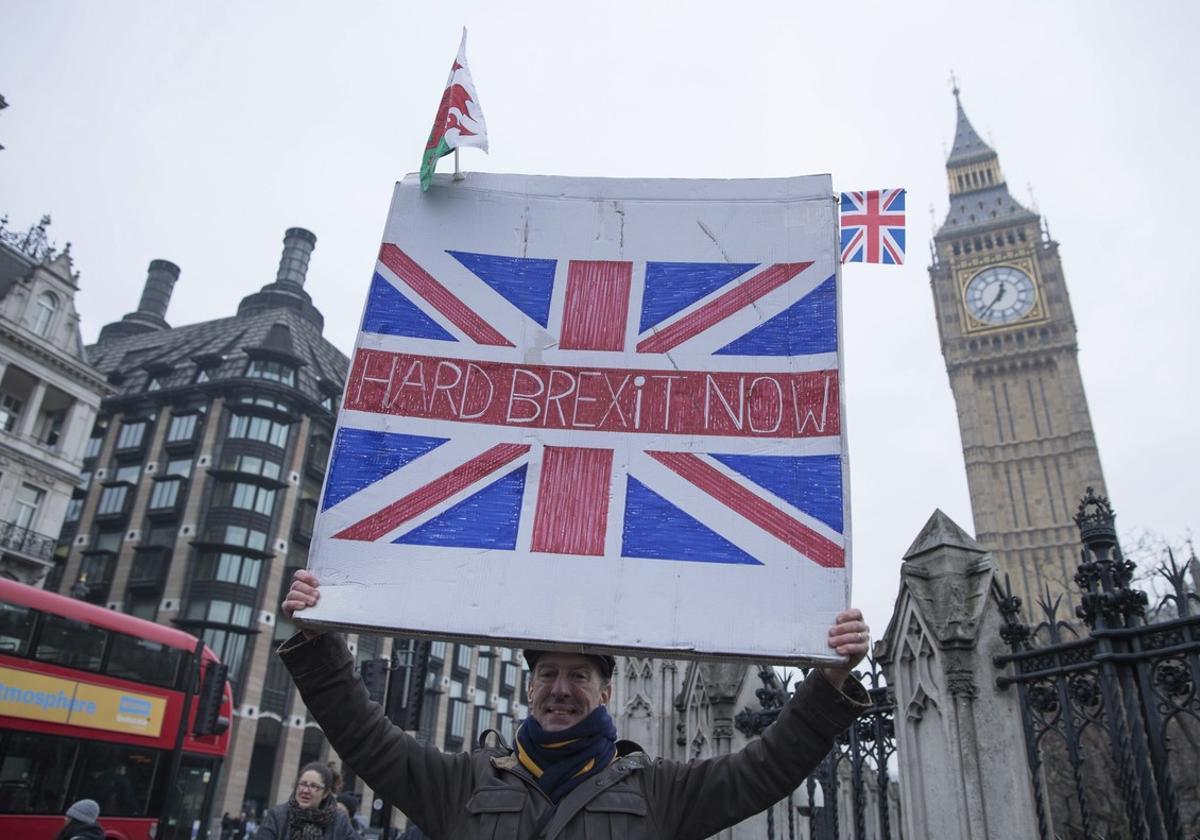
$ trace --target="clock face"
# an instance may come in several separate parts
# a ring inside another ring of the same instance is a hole
[[[1012,266],[994,266],[981,271],[970,280],[965,291],[965,304],[969,313],[978,320],[989,325],[1003,325],[1013,323],[1028,314],[1034,305],[1036,296],[1033,280],[1024,271]]]

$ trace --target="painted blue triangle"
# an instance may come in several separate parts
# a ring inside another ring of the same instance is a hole
[[[754,263],[737,263],[647,262],[639,332],[643,332],[709,294],[744,273],[756,267]]]
[[[715,352],[724,355],[787,356],[831,352],[837,351],[837,309],[836,278],[832,276],[786,309]]]
[[[343,427],[338,432],[333,446],[322,508],[327,509],[445,443],[449,439],[390,433]]]
[[[622,555],[628,557],[718,563],[758,565],[762,563],[653,491],[629,475],[627,487],[622,542]]]
[[[828,455],[797,457],[787,456],[758,456],[735,454],[712,454],[711,457],[787,502],[796,508],[825,523],[839,533],[843,532],[842,462],[840,455]]]
[[[511,550],[515,548],[523,496],[527,465],[522,465],[429,521],[392,541],[398,544],[504,549]]]
[[[381,275],[377,272],[373,278],[361,327],[363,332],[410,337],[453,341],[457,340],[441,326],[422,311]]]
[[[547,326],[555,272],[556,260],[509,257],[451,251],[446,251],[491,288],[543,327]]]

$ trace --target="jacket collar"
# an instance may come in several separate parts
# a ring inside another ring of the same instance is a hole
[[[552,804],[552,816],[541,836],[549,839],[555,837],[586,804],[613,785],[647,766],[649,759],[639,745],[631,741],[617,741],[618,756],[612,763],[594,778],[574,789],[556,805]],[[544,799],[549,800],[530,773],[519,761],[514,752],[503,755],[493,755],[490,759],[492,766],[496,769],[512,773],[522,779]]]

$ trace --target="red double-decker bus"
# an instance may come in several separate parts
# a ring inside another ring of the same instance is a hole
[[[123,840],[189,840],[206,835],[221,762],[228,749],[232,701],[224,670],[211,650],[189,633],[10,581],[0,579],[0,837],[10,840],[47,840],[63,826],[65,809],[81,798],[97,800],[107,836]]]

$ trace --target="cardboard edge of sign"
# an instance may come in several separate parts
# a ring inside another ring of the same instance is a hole
[[[604,200],[648,201],[695,200],[697,187],[703,188],[705,200],[726,201],[804,201],[809,200],[840,201],[840,196],[834,192],[830,173],[760,178],[666,178],[538,175],[515,173],[463,172],[460,179],[449,173],[434,173],[430,193],[419,192],[419,174],[411,173],[395,183],[395,188],[417,188],[421,200],[436,200],[437,192],[449,194],[478,191],[547,197]],[[434,192],[432,187],[445,188]]]
[[[600,653],[636,657],[651,656],[700,661],[748,662],[800,667],[845,666],[848,659],[832,654],[827,656],[811,655],[782,656],[764,653],[739,653],[717,650],[697,650],[693,648],[639,647],[555,641],[535,638],[500,636],[484,637],[446,632],[433,633],[406,628],[350,622],[322,622],[297,615],[292,620],[298,629],[326,632],[350,631],[420,639],[461,643],[497,645],[574,653]]]

